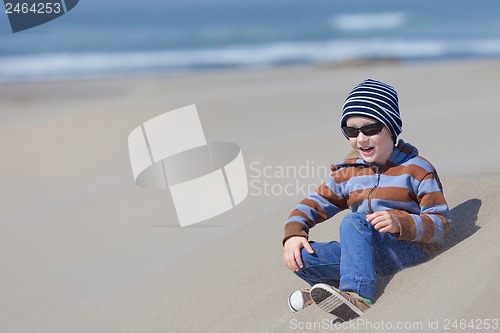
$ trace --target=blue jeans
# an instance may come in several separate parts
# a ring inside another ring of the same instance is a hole
[[[376,300],[375,281],[376,275],[391,275],[404,268],[416,265],[429,260],[428,254],[412,242],[397,240],[391,233],[381,233],[375,230],[361,213],[351,213],[342,220],[340,227],[340,243],[335,241],[327,242],[310,242],[315,253],[310,254],[303,248],[301,253],[304,266],[295,274],[311,285],[319,283],[324,283],[335,286],[344,291],[353,291],[361,296]]]

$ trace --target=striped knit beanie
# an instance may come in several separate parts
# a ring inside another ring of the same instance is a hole
[[[343,106],[341,122],[341,128],[345,126],[348,118],[354,116],[361,116],[374,119],[382,123],[388,128],[392,135],[394,143],[398,136],[402,131],[402,120],[400,116],[398,104],[398,98],[396,90],[391,86],[382,82],[371,79],[367,79],[355,87],[348,95]]]

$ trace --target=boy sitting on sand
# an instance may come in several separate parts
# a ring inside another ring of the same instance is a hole
[[[343,106],[341,121],[341,129],[357,156],[334,165],[328,182],[321,185],[292,211],[286,224],[283,241],[284,249],[284,264],[298,276],[311,285],[310,289],[297,290],[289,296],[289,306],[295,312],[315,302],[322,309],[345,321],[356,318],[366,311],[375,300],[375,280],[377,275],[390,275],[404,268],[426,262],[439,251],[443,238],[450,226],[450,214],[436,170],[428,161],[419,155],[416,147],[397,139],[402,130],[397,93],[393,87],[378,81],[368,79],[356,86],[349,94]],[[340,223],[340,241],[322,242],[308,241],[309,229],[348,208],[352,211]]]

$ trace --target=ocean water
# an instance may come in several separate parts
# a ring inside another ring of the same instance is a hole
[[[258,68],[288,64],[328,62],[333,63],[362,59],[397,59],[403,61],[421,61],[462,58],[500,57],[500,0],[313,0],[182,0],[145,0],[141,2],[82,0],[73,10],[59,18],[41,26],[17,33],[12,33],[5,13],[0,13],[0,82],[105,77],[109,76],[154,74],[229,68]]]

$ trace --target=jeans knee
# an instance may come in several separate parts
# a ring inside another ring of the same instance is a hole
[[[351,213],[344,217],[340,225],[340,233],[353,231],[362,232],[367,232],[367,231],[371,233],[372,227],[370,223],[366,219],[365,215],[358,213]]]

